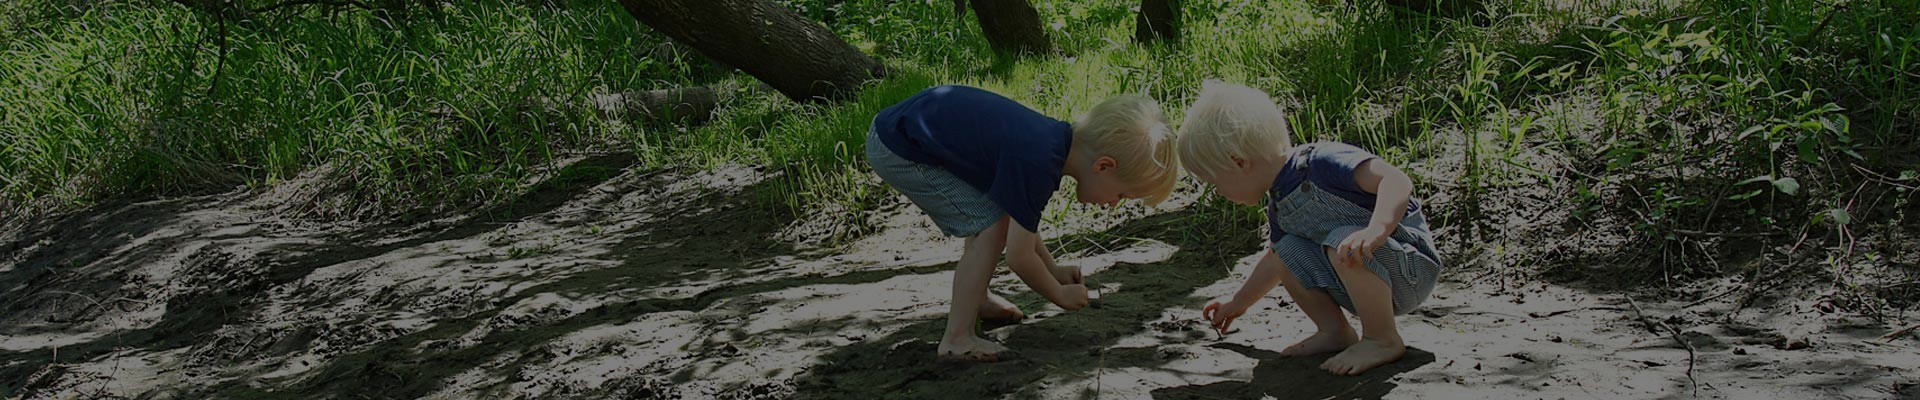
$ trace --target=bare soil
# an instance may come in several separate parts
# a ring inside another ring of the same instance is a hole
[[[588,157],[552,172],[543,185],[501,207],[427,222],[328,224],[279,217],[285,194],[270,190],[103,206],[0,231],[0,395],[9,398],[1065,398],[1576,398],[1580,399],[1753,398],[1920,398],[1920,360],[1912,333],[1884,337],[1905,325],[1835,310],[1817,296],[1788,293],[1741,305],[1740,296],[1695,301],[1740,286],[1736,278],[1702,280],[1696,297],[1583,284],[1596,278],[1575,273],[1551,279],[1510,279],[1510,274],[1460,261],[1422,310],[1399,320],[1412,349],[1404,359],[1356,377],[1336,377],[1315,368],[1325,357],[1281,358],[1276,351],[1310,333],[1311,324],[1277,291],[1224,335],[1205,329],[1198,310],[1208,299],[1233,293],[1250,270],[1262,238],[1257,226],[1193,226],[1188,210],[1162,209],[1092,232],[1054,234],[1049,240],[1105,294],[1097,308],[1067,313],[1046,304],[1004,271],[992,286],[1033,315],[1017,324],[981,328],[1015,351],[1002,362],[975,364],[934,361],[959,242],[938,236],[918,213],[897,203],[870,213],[880,232],[846,246],[812,247],[794,227],[807,218],[755,205],[768,176],[752,167],[694,171],[632,169],[626,156]]]

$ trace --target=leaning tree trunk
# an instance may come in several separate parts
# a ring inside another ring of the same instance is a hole
[[[742,70],[796,101],[815,101],[848,98],[865,82],[886,72],[882,64],[851,46],[823,27],[782,6],[763,0],[619,0],[620,4],[637,20],[710,58]]]
[[[1178,41],[1178,25],[1179,21],[1174,0],[1142,0],[1136,20],[1136,27],[1135,38],[1136,42],[1147,43],[1155,40]]]
[[[1023,54],[1039,54],[1051,51],[1050,41],[1043,30],[1037,10],[1026,0],[965,0],[970,3],[979,21],[984,35],[994,50]]]

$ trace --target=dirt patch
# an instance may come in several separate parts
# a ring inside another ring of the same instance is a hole
[[[37,225],[7,245],[20,251],[0,264],[6,316],[0,320],[0,397],[279,398],[1259,398],[1685,398],[1911,398],[1920,361],[1911,356],[1912,335],[1881,338],[1901,326],[1848,312],[1829,299],[1784,296],[1743,303],[1733,294],[1709,301],[1563,285],[1461,262],[1422,310],[1399,320],[1413,350],[1400,361],[1356,377],[1336,377],[1313,368],[1326,357],[1281,358],[1274,352],[1309,333],[1312,325],[1276,291],[1223,336],[1197,320],[1206,300],[1233,293],[1251,270],[1262,240],[1255,214],[1199,210],[1219,205],[1181,198],[1179,209],[1138,212],[1107,224],[1048,237],[1051,245],[1105,294],[1099,307],[1067,314],[1047,304],[1005,273],[991,285],[1033,315],[1021,323],[981,327],[987,336],[1015,349],[1005,362],[978,364],[933,362],[960,242],[937,236],[910,207],[875,216],[878,233],[837,249],[794,245],[795,216],[752,203],[767,176],[752,167],[710,171],[630,170],[616,158],[584,158],[555,171],[540,191],[494,209],[412,224],[324,226],[281,218],[245,193],[125,205]],[[1740,288],[1741,282],[1698,281],[1701,294]]]
[[[1194,305],[1207,299],[1192,296],[1194,289],[1225,277],[1227,270],[1217,267],[1229,263],[1240,253],[1254,251],[1257,237],[1216,238],[1240,246],[1201,246],[1202,236],[1181,236],[1173,223],[1189,216],[1183,211],[1131,221],[1102,236],[1109,242],[1143,239],[1166,242],[1179,249],[1167,260],[1150,263],[1124,263],[1106,268],[1089,276],[1089,285],[1108,288],[1098,309],[1072,313],[1038,313],[1035,320],[989,333],[1017,351],[1008,361],[987,364],[928,363],[945,320],[927,320],[889,336],[847,346],[823,357],[823,366],[812,370],[800,386],[803,397],[834,398],[865,398],[893,396],[957,398],[988,398],[1013,393],[1051,374],[1091,370],[1102,353],[1100,349],[1116,344],[1119,339],[1147,330],[1147,322],[1161,316],[1162,310],[1173,305]],[[1029,293],[1011,298],[1025,309],[1039,309],[1043,300]],[[1101,247],[1120,247],[1112,242]]]

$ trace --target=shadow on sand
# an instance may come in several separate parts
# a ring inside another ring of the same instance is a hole
[[[798,398],[996,398],[1018,393],[1032,384],[1051,377],[1091,376],[1099,366],[1102,349],[1115,346],[1121,338],[1145,331],[1148,322],[1161,317],[1167,308],[1206,301],[1191,294],[1199,288],[1227,277],[1226,265],[1258,248],[1259,235],[1256,229],[1210,229],[1212,235],[1196,234],[1186,225],[1196,219],[1191,209],[1130,221],[1107,232],[1064,238],[1062,242],[1085,240],[1107,242],[1104,247],[1117,248],[1136,238],[1160,240],[1180,247],[1167,261],[1145,264],[1121,263],[1087,278],[1090,285],[1118,284],[1122,289],[1104,295],[1100,307],[1043,318],[1035,318],[1011,328],[1002,343],[1014,350],[1001,361],[992,363],[935,362],[936,344],[946,321],[942,318],[916,323],[889,335],[844,346],[822,357],[820,363],[795,379]],[[1018,304],[1033,305],[1045,302],[1029,291],[1009,299]],[[1127,364],[1165,363],[1158,359],[1129,357]],[[1219,226],[1237,226],[1221,220]]]
[[[1283,357],[1276,352],[1234,343],[1218,343],[1208,347],[1228,350],[1259,360],[1250,382],[1231,381],[1157,389],[1151,392],[1154,399],[1229,399],[1274,397],[1278,398],[1337,399],[1380,399],[1398,386],[1388,381],[1393,377],[1431,363],[1436,359],[1435,354],[1411,347],[1402,359],[1376,368],[1358,376],[1342,376],[1325,373],[1318,367],[1334,353],[1307,357]]]
[[[1001,342],[1013,350],[1002,361],[990,363],[937,362],[934,357],[945,318],[916,323],[887,336],[850,344],[820,358],[820,362],[795,379],[797,398],[961,398],[1044,397],[1045,383],[1057,378],[1093,377],[1098,369],[1133,368],[1157,369],[1170,363],[1170,358],[1156,356],[1157,347],[1117,348],[1122,338],[1143,333],[1170,308],[1196,306],[1207,300],[1193,292],[1228,277],[1229,267],[1238,259],[1261,248],[1259,229],[1220,229],[1253,225],[1253,221],[1237,221],[1233,213],[1196,213],[1191,209],[1129,221],[1109,231],[1064,238],[1060,242],[1092,241],[1105,248],[1120,248],[1137,239],[1161,240],[1178,248],[1168,260],[1144,264],[1120,263],[1086,278],[1091,285],[1118,284],[1120,289],[1104,296],[1099,307],[1026,321],[1009,329]],[[1264,393],[1283,398],[1379,398],[1398,386],[1387,382],[1391,377],[1434,362],[1434,354],[1412,348],[1404,359],[1356,377],[1335,377],[1316,368],[1327,356],[1294,359],[1280,358],[1277,353],[1236,344],[1214,344],[1259,360],[1252,383],[1235,381],[1154,390],[1154,398],[1260,398]],[[1028,306],[1045,303],[1030,292],[1010,298],[1016,303]]]

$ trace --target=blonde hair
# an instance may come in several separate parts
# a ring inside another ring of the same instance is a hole
[[[1176,181],[1178,166],[1174,153],[1172,132],[1164,114],[1156,101],[1140,95],[1119,95],[1098,104],[1073,124],[1073,146],[1087,150],[1090,156],[1110,156],[1118,162],[1118,177],[1125,184],[1133,186],[1145,185],[1147,189],[1142,195],[1148,205],[1158,204],[1170,196]]]
[[[1184,117],[1179,131],[1178,152],[1186,167],[1196,174],[1214,176],[1235,166],[1233,159],[1273,161],[1292,145],[1286,116],[1266,93],[1250,87],[1209,79],[1203,83],[1202,91]]]

